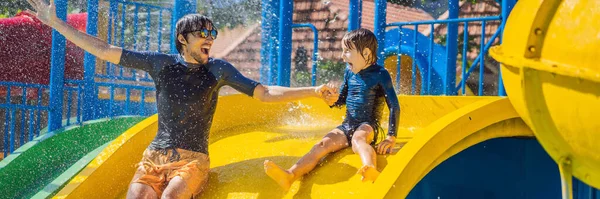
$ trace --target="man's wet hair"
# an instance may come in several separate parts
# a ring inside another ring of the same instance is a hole
[[[353,46],[357,48],[357,50],[361,55],[366,60],[368,64],[371,64],[377,62],[377,51],[378,45],[376,37],[373,32],[367,29],[361,28],[349,32],[345,34],[342,40],[342,45],[348,49],[353,50]],[[371,56],[366,58],[363,56],[362,51],[367,48],[371,50]]]
[[[211,20],[207,17],[203,15],[199,14],[189,14],[184,16],[180,19],[178,21],[176,24],[176,38],[182,33],[184,37],[187,41],[188,37],[187,36],[190,32],[199,30],[204,29],[208,29],[208,27],[216,28]],[[176,48],[177,50],[181,55],[182,51],[183,45],[178,39],[175,39],[176,43]]]

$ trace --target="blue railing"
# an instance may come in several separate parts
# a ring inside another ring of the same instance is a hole
[[[156,105],[146,98],[146,93],[149,92],[155,91],[154,86],[142,86],[127,84],[107,83],[99,82],[95,84],[99,90],[105,91],[108,93],[100,93],[99,97],[101,98],[101,107],[106,108],[107,112],[100,111],[96,114],[106,117],[112,117],[120,115],[138,115],[147,116],[156,113]],[[124,90],[124,94],[120,95],[116,94],[117,89]],[[135,108],[132,101],[136,101],[139,107]],[[121,97],[125,97],[122,99],[116,99]],[[135,96],[131,94],[135,92]],[[107,88],[105,90],[101,88]],[[103,108],[98,110],[104,110]]]
[[[4,123],[0,123],[0,129],[3,147],[4,157],[25,143],[40,135],[41,129],[47,127],[50,109],[59,112],[59,117],[63,118],[61,126],[80,125],[87,120],[82,116],[85,110],[92,110],[94,118],[112,117],[120,115],[139,115],[146,116],[156,113],[156,105],[153,98],[155,90],[147,73],[137,77],[135,70],[131,70],[118,65],[107,63],[104,71],[95,71],[91,76],[91,83],[89,88],[93,88],[92,104],[87,101],[87,105],[93,104],[93,108],[85,109],[86,80],[78,80],[64,79],[64,85],[62,91],[64,93],[62,106],[49,106],[48,97],[50,86],[46,85],[32,84],[13,82],[0,82],[0,90],[6,90],[5,102],[0,101],[0,118],[4,116]],[[111,0],[109,13],[107,41],[111,44],[116,45],[127,49],[153,51],[170,52],[172,22],[171,17],[173,10],[169,8],[119,0]],[[99,78],[99,82],[93,81],[94,77]],[[17,91],[21,95],[14,95]],[[98,24],[89,24],[95,26]]]
[[[44,90],[49,90],[49,85],[29,84],[13,82],[0,82],[0,88],[6,88],[6,97],[4,103],[0,103],[0,110],[4,110],[4,117],[5,121],[2,125],[3,139],[3,151],[5,157],[9,152],[12,153],[16,147],[17,148],[27,142],[33,140],[34,137],[39,136],[40,129],[42,126],[42,112],[47,113],[49,107],[42,104],[42,101]],[[13,96],[12,93],[19,93],[21,96]],[[15,140],[17,135],[19,135],[18,144]],[[12,99],[16,97],[17,100]]]
[[[108,27],[108,43],[128,49],[137,50],[166,52],[170,52],[170,31],[173,27],[171,20],[172,10],[169,8],[133,2],[118,0],[111,0],[110,5]],[[153,82],[145,71],[141,78],[137,78],[137,72],[133,69],[124,68],[123,66],[107,63],[105,74],[96,74],[96,77],[114,80],[131,81],[138,81]],[[143,32],[139,33],[142,28]]]
[[[314,36],[313,43],[313,47],[312,66],[311,85],[314,86],[316,85],[317,77],[317,69],[318,49],[318,31],[314,25],[312,24],[294,24],[293,23],[292,28],[311,28],[313,32]]]
[[[390,23],[385,26],[395,26],[401,29],[405,26],[412,26],[417,33],[419,29],[419,25],[428,25],[430,30],[428,56],[427,76],[422,80],[423,88],[421,94],[428,94],[431,90],[431,80],[433,65],[434,49],[433,51],[434,41],[434,24],[449,24],[454,23],[456,24],[463,23],[462,74],[462,76],[458,87],[455,88],[457,92],[461,90],[464,96],[466,89],[465,81],[469,76],[479,63],[479,74],[478,95],[483,95],[484,77],[484,60],[488,50],[495,40],[499,36],[502,31],[502,27],[500,26],[492,37],[485,43],[485,27],[488,21],[500,21],[502,16],[489,16],[491,17],[465,18],[441,20],[420,21],[412,22],[400,22]],[[467,67],[467,57],[468,51],[467,47],[468,41],[468,22],[480,22],[482,28],[479,53],[477,57],[469,67]],[[400,81],[401,63],[400,61],[402,40],[398,41],[397,66],[396,87],[400,89]],[[417,69],[416,61],[413,60],[412,65],[412,80],[411,93],[415,94],[416,89]],[[417,34],[414,34],[413,43],[413,49],[417,49]],[[417,50],[413,50],[411,57],[416,58]],[[503,86],[499,85],[499,93],[503,90]],[[447,48],[445,53],[448,53],[452,50]],[[501,83],[500,76],[499,78],[499,84]]]

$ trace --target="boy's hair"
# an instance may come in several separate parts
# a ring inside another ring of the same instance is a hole
[[[182,49],[183,45],[177,38],[182,33],[184,37],[187,41],[187,34],[193,31],[199,30],[204,28],[205,30],[208,26],[209,25],[214,29],[216,28],[211,20],[205,16],[198,14],[189,14],[184,16],[180,19],[178,21],[176,24],[176,35],[175,33],[176,39],[175,38],[176,44],[176,48],[179,53],[182,53]]]
[[[351,50],[353,49],[352,44],[356,47],[358,52],[364,57],[368,64],[371,64],[377,62],[377,51],[378,45],[376,37],[373,32],[367,29],[360,28],[355,30],[354,30],[345,34],[342,40],[342,45]],[[371,57],[365,58],[362,53],[362,51],[367,48],[371,50]]]

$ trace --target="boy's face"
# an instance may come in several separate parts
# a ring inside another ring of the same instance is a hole
[[[348,63],[349,66],[351,71],[356,74],[366,67],[367,67],[366,58],[371,55],[367,53],[371,50],[367,49],[363,49],[363,52],[358,52],[357,48],[353,44],[349,44],[353,46],[349,48],[344,45],[342,45],[342,49],[343,51],[341,56],[344,62]],[[363,53],[363,55],[360,54]],[[363,57],[364,54],[364,58]]]
[[[202,28],[186,34],[185,37],[186,38],[183,42],[180,40],[181,43],[185,44],[184,51],[189,55],[196,61],[201,64],[207,64],[209,57],[209,53],[215,37],[217,35],[212,35],[213,31],[213,27],[209,24],[206,28]],[[183,35],[179,35],[179,37],[183,37]]]

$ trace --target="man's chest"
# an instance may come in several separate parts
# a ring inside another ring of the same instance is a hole
[[[162,93],[169,96],[163,96],[173,100],[180,101],[197,100],[210,97],[218,88],[218,78],[205,68],[190,69],[179,67],[175,68],[170,68],[170,70],[164,70],[159,73],[157,84],[157,88]]]

